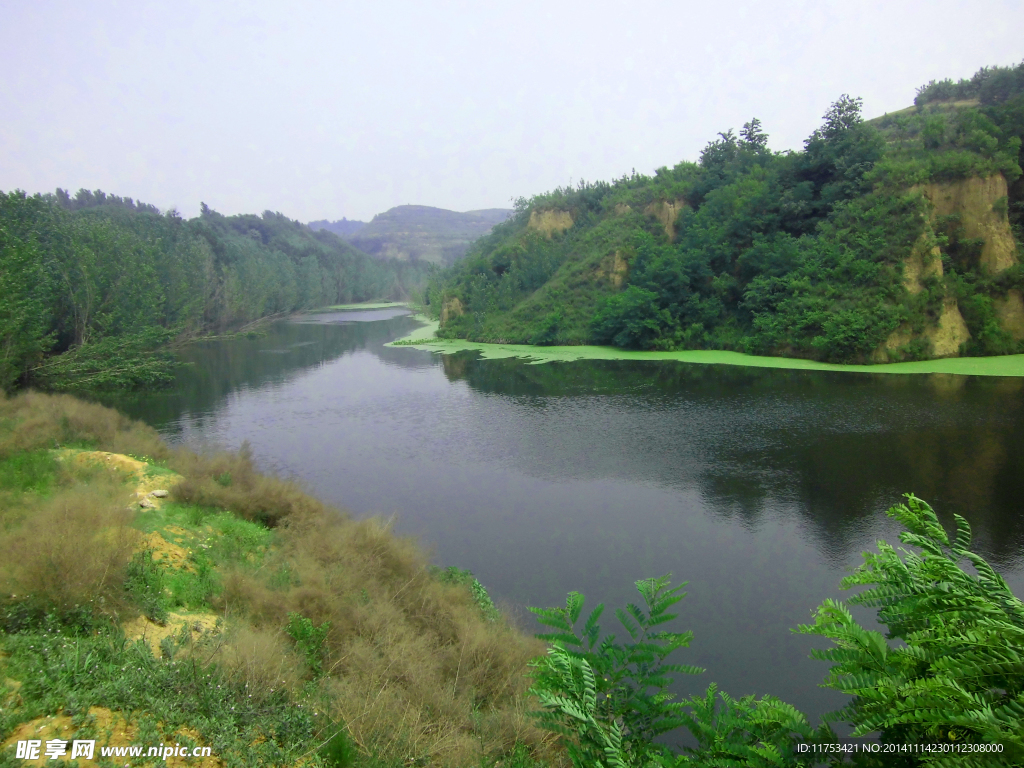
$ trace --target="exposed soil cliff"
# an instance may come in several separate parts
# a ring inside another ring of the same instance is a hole
[[[675,223],[680,212],[687,207],[687,203],[683,200],[660,200],[650,203],[644,210],[645,213],[655,218],[663,227],[670,241],[675,239]]]
[[[907,291],[913,295],[920,293],[924,287],[923,283],[930,278],[935,277],[941,278],[944,273],[941,258],[941,250],[934,242],[934,238],[931,232],[924,232],[915,244],[911,253],[903,263],[903,284]]]
[[[449,320],[464,314],[463,306],[459,298],[455,297],[443,303],[440,318],[440,325],[444,326]]]
[[[942,248],[935,244],[936,231],[955,225],[960,241],[978,241],[977,262],[970,265],[987,274],[998,274],[1017,264],[1017,246],[1006,214],[1007,184],[1001,173],[987,177],[975,177],[945,183],[935,182],[915,187],[928,201],[930,209],[926,228],[903,263],[903,283],[908,293],[915,295],[921,292],[929,278],[943,278]],[[931,357],[957,357],[961,345],[971,337],[955,298],[947,295],[939,314],[921,333],[916,334],[906,325],[900,327],[874,352],[873,359],[878,362],[905,358],[910,344],[920,337],[931,343]],[[1011,290],[1003,297],[995,297],[993,302],[1000,325],[1016,340],[1024,339],[1024,302],[1019,291]]]
[[[963,229],[962,238],[985,241],[978,257],[978,265],[988,273],[997,274],[1016,264],[1016,246],[1007,215],[1007,183],[1001,173],[986,178],[976,177],[945,183],[931,183],[916,187],[932,205],[932,220],[933,226],[940,217],[957,216]]]
[[[628,277],[629,266],[628,262],[623,256],[620,250],[616,251],[602,259],[596,275],[600,280],[607,280],[610,284],[616,288],[620,288],[625,284]]]
[[[556,233],[560,233],[572,227],[574,222],[572,215],[568,211],[558,210],[533,210],[529,217],[528,228],[542,233],[549,237]]]
[[[996,315],[1003,330],[1007,331],[1015,341],[1024,340],[1024,297],[1020,291],[1014,289],[1007,292],[1006,297],[994,299],[994,306]]]

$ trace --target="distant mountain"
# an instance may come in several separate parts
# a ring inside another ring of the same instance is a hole
[[[315,231],[323,229],[332,232],[340,237],[347,238],[354,234],[366,226],[366,222],[351,220],[343,219],[335,221],[321,220],[309,222],[308,226]]]
[[[514,211],[507,209],[487,209],[470,211],[461,213],[427,206],[406,205],[396,207],[375,216],[373,220],[352,234],[342,236],[362,251],[381,258],[389,257],[409,261],[425,261],[445,265],[449,265],[465,255],[470,244],[481,236],[488,234],[495,225],[506,220]]]

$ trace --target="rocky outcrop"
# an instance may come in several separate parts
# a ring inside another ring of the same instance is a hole
[[[574,222],[571,213],[567,211],[551,209],[547,210],[531,210],[527,229],[537,231],[549,237],[556,233],[560,234],[573,226]]]
[[[937,322],[932,326],[926,329],[925,335],[932,345],[932,356],[937,358],[958,356],[961,345],[971,337],[966,324],[959,310],[956,300],[948,297],[944,302]]]
[[[679,213],[688,206],[685,200],[680,199],[672,201],[661,200],[650,203],[644,210],[647,215],[652,216],[662,225],[669,239],[674,241],[675,235],[675,223]]]
[[[939,217],[955,215],[959,217],[964,239],[980,239],[984,241],[979,257],[979,267],[990,274],[997,274],[1016,264],[1016,246],[1007,216],[1006,200],[1008,192],[1005,178],[1000,173],[986,178],[974,177],[946,183],[931,183],[916,187],[932,205],[932,223]]]
[[[876,349],[871,358],[872,362],[885,363],[906,359],[909,345],[920,337],[927,341],[931,348],[930,358],[955,357],[959,355],[961,347],[971,336],[955,299],[947,298],[943,303],[938,318],[927,326],[921,334],[915,334],[909,326],[903,325],[898,328]]]
[[[995,275],[1017,264],[1017,248],[1006,213],[1007,184],[1001,173],[988,177],[975,177],[949,182],[935,182],[915,187],[912,191],[920,192],[929,203],[929,214],[924,231],[902,264],[904,288],[912,295],[920,293],[929,279],[943,277],[942,253],[935,241],[935,229],[941,217],[957,216],[961,239],[983,241],[975,266],[982,272]],[[932,358],[957,356],[963,343],[970,339],[970,334],[954,297],[947,295],[937,318],[919,335],[930,343]],[[1003,298],[996,298],[993,302],[1000,325],[1017,340],[1024,339],[1024,301],[1019,291],[1011,291]],[[876,362],[905,359],[908,345],[920,337],[905,325],[899,328],[874,352],[872,359]]]

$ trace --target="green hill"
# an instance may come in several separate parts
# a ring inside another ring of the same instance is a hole
[[[611,182],[583,183],[519,201],[512,217],[474,245],[465,259],[432,279],[427,298],[443,337],[489,342],[545,344],[605,344],[638,349],[720,349],[842,362],[873,362],[1024,352],[1024,277],[1020,249],[1024,210],[1021,140],[1024,135],[1024,66],[982,69],[971,80],[933,82],[919,89],[914,107],[868,122],[861,120],[861,100],[841,96],[799,152],[773,152],[756,117],[737,134],[729,129],[705,147],[699,160],[658,169],[653,176],[633,174]]]
[[[461,213],[427,206],[406,205],[396,207],[374,217],[372,221],[346,237],[357,248],[372,255],[410,261],[422,261],[448,265],[464,256],[472,242],[491,231],[495,225],[506,220],[513,211],[506,209],[485,209]]]

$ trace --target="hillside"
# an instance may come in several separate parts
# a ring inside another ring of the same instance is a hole
[[[920,89],[913,107],[866,123],[861,117],[861,101],[845,95],[835,102],[800,152],[774,153],[758,119],[752,119],[737,135],[729,129],[705,147],[699,160],[607,182],[587,183],[520,200],[512,217],[474,245],[466,259],[432,279],[427,301],[444,337],[489,342],[571,345],[591,343],[638,349],[719,349],[841,362],[883,362],[964,355],[988,355],[1024,352],[1024,276],[1020,248],[1024,211],[1021,142],[1024,132],[1024,64],[1016,67],[983,69],[970,80],[933,82]]]
[[[506,220],[513,211],[505,209],[485,209],[461,213],[427,206],[407,205],[396,207],[375,216],[373,220],[347,237],[354,246],[364,252],[383,258],[393,258],[405,261],[422,261],[445,265],[451,264],[465,255],[471,243],[490,232],[494,226]]]

